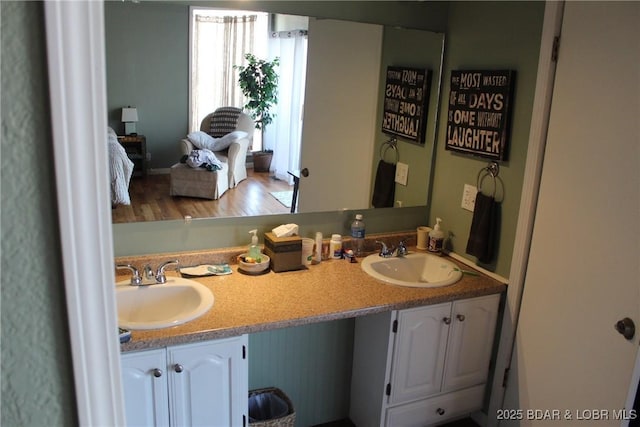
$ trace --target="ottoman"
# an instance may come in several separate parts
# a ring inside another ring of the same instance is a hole
[[[211,199],[217,199],[222,196],[228,188],[228,165],[222,162],[222,170],[210,171],[204,168],[193,168],[183,163],[179,163],[173,165],[170,169],[170,196],[184,196]]]

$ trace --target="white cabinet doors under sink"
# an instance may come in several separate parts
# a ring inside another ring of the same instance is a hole
[[[247,335],[200,343],[169,347],[161,349],[127,353],[122,354],[122,372],[127,426],[189,426],[194,425],[233,426],[246,424],[248,407],[248,380]]]
[[[446,303],[433,306],[398,311],[397,322],[397,337],[394,348],[391,377],[388,388],[390,393],[389,403],[393,404],[405,402],[440,392],[442,384],[442,374],[444,367],[449,326],[444,323],[443,319],[450,318],[451,303]]]
[[[138,352],[126,353],[121,356],[121,364],[127,426],[169,426],[168,388],[166,378],[166,349],[161,349]]]
[[[487,296],[363,317],[356,320],[350,418],[357,425],[396,426],[401,425],[405,427],[431,425],[481,409],[484,395],[484,384],[488,376],[500,299],[500,294]],[[372,403],[381,405],[379,410],[371,411]],[[367,390],[374,390],[375,395],[368,394]]]

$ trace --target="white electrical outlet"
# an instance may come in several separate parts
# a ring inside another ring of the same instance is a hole
[[[475,207],[475,202],[477,191],[477,187],[467,184],[464,185],[461,207],[464,209],[473,212]]]
[[[395,182],[402,185],[406,186],[407,184],[408,172],[408,165],[403,163],[397,162],[396,167]]]

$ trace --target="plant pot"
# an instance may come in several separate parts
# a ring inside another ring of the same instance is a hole
[[[253,152],[253,166],[255,172],[269,172],[273,154],[272,152]]]

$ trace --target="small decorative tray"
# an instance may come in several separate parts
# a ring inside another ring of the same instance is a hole
[[[201,265],[185,267],[181,267],[180,272],[183,277],[203,277],[208,276],[227,275],[232,273],[232,271],[228,264],[218,264],[216,265],[205,264]]]

